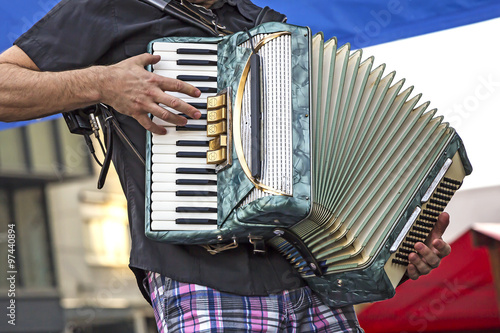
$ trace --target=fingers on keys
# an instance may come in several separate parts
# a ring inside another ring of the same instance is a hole
[[[415,280],[421,275],[425,275],[429,273],[433,269],[438,267],[440,263],[442,258],[448,254],[451,250],[448,244],[440,239],[433,242],[435,248],[432,249],[419,241],[415,246],[415,250],[416,249],[418,253],[411,253],[409,256],[408,275],[411,279]]]
[[[179,98],[171,96],[168,92],[178,92],[194,97],[199,97],[201,93],[200,90],[193,86],[179,80],[166,78],[161,77],[159,87],[166,93],[161,93],[156,97],[156,101],[158,104],[162,104],[170,108],[178,111],[188,116],[193,119],[199,119],[201,116],[201,112],[197,109]],[[160,118],[165,121],[181,126],[185,126],[187,122],[186,118],[175,114],[160,106],[157,108],[154,106],[150,113]]]

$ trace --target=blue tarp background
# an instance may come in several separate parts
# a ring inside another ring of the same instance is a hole
[[[261,6],[268,6],[287,15],[289,23],[311,27],[313,33],[323,31],[326,38],[337,36],[339,44],[350,43],[353,48],[359,48],[423,34],[500,17],[500,1],[496,0],[311,0],[307,1],[289,0],[254,0],[255,3]]]
[[[353,0],[253,0],[259,6],[269,6],[287,15],[289,23],[311,27],[313,33],[323,31],[326,38],[337,36],[340,44],[351,43],[354,48],[359,48],[423,34],[500,17],[500,1],[494,0]],[[0,0],[0,51],[9,48],[15,40],[19,36],[46,14],[58,1],[54,0],[20,0],[14,1]],[[0,123],[0,130],[25,123]],[[494,42],[498,41],[497,32],[492,31],[491,35]]]

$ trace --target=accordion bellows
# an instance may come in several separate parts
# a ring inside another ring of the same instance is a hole
[[[351,53],[349,44],[338,47],[335,37],[324,43],[322,34],[317,34],[312,40],[312,111],[312,166],[313,207],[310,217],[290,228],[307,246],[324,276],[316,277],[306,260],[285,240],[276,238],[272,241],[298,268],[312,287],[337,304],[339,299],[345,300],[339,304],[359,303],[367,299],[374,300],[390,297],[405,272],[409,253],[414,252],[415,242],[424,241],[453,194],[459,188],[464,177],[472,171],[460,138],[442,117],[435,117],[436,109],[429,110],[429,102],[419,103],[421,94],[411,97],[413,87],[403,89],[404,80],[393,83],[395,72],[384,75],[384,65],[373,68],[373,57],[361,61],[362,49]]]
[[[199,231],[159,230],[149,216],[146,222],[146,232],[150,238],[175,243],[202,244],[263,238],[280,251],[297,268],[311,288],[332,307],[379,300],[391,297],[406,269],[408,258],[416,242],[425,240],[437,219],[466,175],[471,173],[472,169],[459,136],[426,102],[420,102],[421,95],[412,93],[413,87],[404,88],[404,80],[393,82],[395,72],[384,74],[384,64],[373,69],[374,57],[362,60],[362,50],[351,51],[349,45],[338,46],[335,38],[324,41],[322,33],[311,37],[309,29],[278,23],[267,23],[249,31],[218,39],[171,38],[153,42],[149,48],[154,52],[155,43],[218,43],[218,90],[228,89],[229,106],[233,122],[227,126],[234,134],[234,145],[231,149],[232,163],[217,174],[217,229]],[[251,80],[261,80],[261,113],[260,154],[262,172],[256,180],[243,170],[256,158],[250,140],[255,134],[249,125],[253,116]],[[246,70],[254,45],[260,45],[261,71],[258,78]],[[147,217],[151,212],[151,185],[147,183]],[[148,146],[148,172],[153,168],[151,154]],[[155,140],[148,137],[148,145]],[[278,188],[274,193],[267,188]]]

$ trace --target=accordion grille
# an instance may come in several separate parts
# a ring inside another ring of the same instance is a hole
[[[262,112],[261,133],[261,177],[260,182],[275,189],[290,195],[292,194],[292,114],[291,91],[291,41],[290,36],[285,35],[272,40],[262,46],[258,53],[261,58],[261,108]],[[244,155],[250,166],[252,161],[251,132],[251,118],[250,105],[251,101],[250,88],[250,82],[254,79],[249,75],[245,88],[242,105],[242,114],[241,129]],[[272,195],[255,187],[242,203],[242,206],[262,197]],[[252,42],[255,46],[266,35],[262,34],[254,37]],[[240,46],[251,48],[251,43],[248,41]]]

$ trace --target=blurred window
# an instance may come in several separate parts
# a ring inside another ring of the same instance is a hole
[[[45,190],[43,185],[20,185],[0,184],[0,268],[0,288],[7,287],[8,264],[7,259],[9,254],[14,255],[17,281],[16,286],[20,288],[45,288],[55,286],[54,270],[50,242],[49,228],[47,218],[47,211],[45,199]],[[8,234],[9,229],[15,230],[15,251],[11,252],[13,247],[9,247]]]

